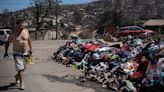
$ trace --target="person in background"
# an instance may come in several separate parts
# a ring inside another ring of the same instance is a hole
[[[72,35],[71,38],[72,38],[72,42],[76,43],[77,44],[81,44],[82,42],[81,38],[77,35]]]

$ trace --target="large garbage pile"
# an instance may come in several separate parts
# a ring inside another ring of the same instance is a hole
[[[124,42],[114,42],[110,43],[103,40],[95,39],[89,41],[83,42],[82,42],[78,39],[68,42],[63,46],[60,47],[54,54],[54,58],[56,62],[61,63],[67,66],[71,66],[74,68],[80,69],[85,75],[82,79],[81,77],[81,82],[86,82],[84,81],[90,80],[95,81],[101,84],[103,88],[108,88],[114,91],[116,91],[135,92],[140,90],[144,91],[145,89],[149,87],[153,87],[154,90],[156,86],[157,87],[160,87],[159,91],[164,89],[164,53],[163,55],[164,49],[164,42],[160,41],[159,39],[157,40],[149,40],[141,39],[137,37],[126,37]]]

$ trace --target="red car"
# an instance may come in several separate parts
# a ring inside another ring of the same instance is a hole
[[[118,31],[118,36],[122,36],[133,35],[134,36],[135,35],[139,35],[145,33],[153,33],[155,32],[151,30],[147,30],[142,28],[138,26],[124,26],[126,27],[121,27]]]

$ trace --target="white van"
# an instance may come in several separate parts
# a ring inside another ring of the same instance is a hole
[[[11,31],[11,29],[0,29],[0,45],[1,45],[6,42],[8,38]]]

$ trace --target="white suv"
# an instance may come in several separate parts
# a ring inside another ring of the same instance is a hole
[[[11,31],[11,29],[0,29],[0,43],[1,45],[6,42],[8,38]]]

